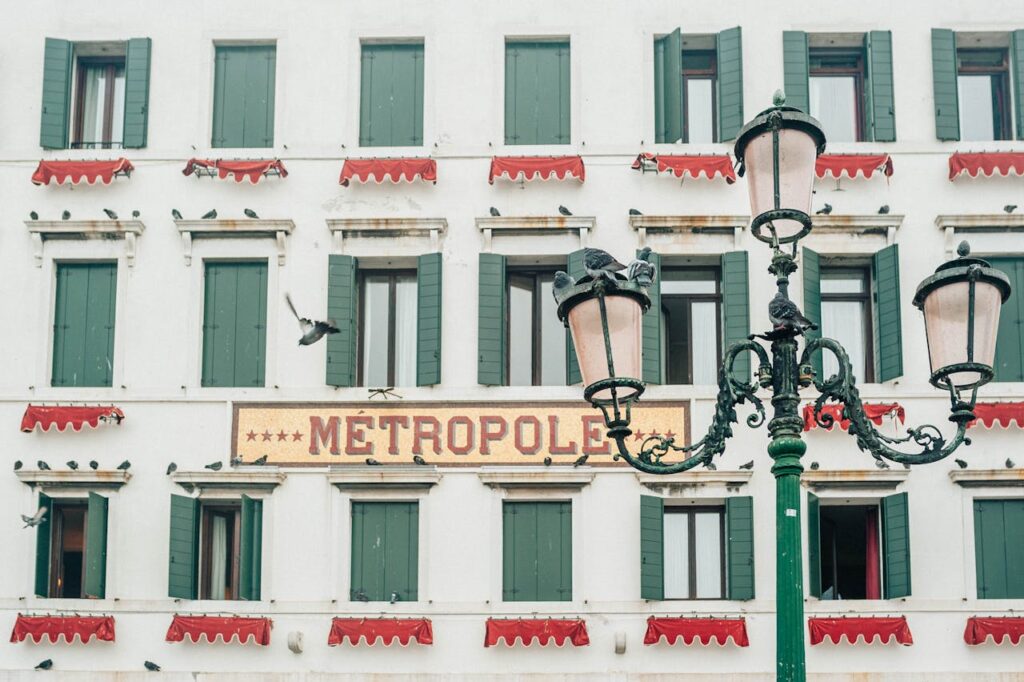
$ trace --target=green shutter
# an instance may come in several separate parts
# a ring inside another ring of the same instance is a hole
[[[45,38],[44,65],[41,110],[40,146],[47,149],[66,149],[68,145],[72,73],[73,43],[63,39]]]
[[[267,262],[220,262],[206,264],[203,339],[203,361],[202,386],[263,386],[266,354],[267,276]]]
[[[661,346],[662,328],[662,318],[660,288],[660,277],[656,276],[654,281],[648,291],[651,301],[651,308],[643,315],[642,358],[642,380],[649,384],[662,384],[662,350]],[[648,257],[648,262],[655,266],[657,275],[661,274],[661,266],[660,255],[652,252]]]
[[[883,536],[883,562],[885,578],[884,598],[889,599],[909,596],[911,592],[911,574],[908,499],[907,493],[899,493],[882,498]]]
[[[873,307],[875,348],[875,377],[877,382],[884,382],[898,378],[903,375],[902,342],[900,307],[899,246],[894,244],[875,253],[872,260],[872,286],[875,303]]]
[[[807,526],[808,534],[807,538],[808,552],[808,591],[810,596],[820,598],[822,593],[821,584],[820,528],[820,507],[819,498],[812,493],[808,493],[807,500]]]
[[[370,601],[390,601],[394,592],[400,601],[416,601],[418,597],[418,502],[352,502],[351,599],[356,600],[363,596]]]
[[[946,29],[931,29],[933,80],[933,96],[935,111],[936,137],[940,140],[960,140],[956,41],[954,31]]]
[[[506,42],[505,95],[505,143],[510,145],[519,144],[570,144],[570,45],[566,42]]]
[[[231,147],[264,148],[273,146],[275,92],[276,45],[227,46],[216,46],[214,101],[214,112],[212,146],[216,148]]]
[[[1024,381],[1024,259],[1016,258],[988,258],[990,264],[1007,275],[1011,285],[1011,294],[1001,308],[998,328],[994,372],[996,381]]]
[[[508,297],[506,281],[506,256],[482,252],[479,256],[478,291],[478,383],[485,385],[499,386],[507,384],[507,327]]]
[[[1010,53],[1012,68],[1014,103],[1013,108],[1015,116],[1016,139],[1024,141],[1024,29],[1019,29],[1012,32],[1011,36]]]
[[[717,39],[718,119],[719,141],[733,140],[744,124],[742,63],[742,50],[741,27],[736,27],[719,32]]]
[[[52,386],[112,386],[112,378],[116,305],[117,267],[115,263],[62,263],[57,266],[56,299],[54,321],[54,344]]]
[[[814,330],[808,329],[805,333],[805,338],[809,340],[822,337],[821,319],[820,264],[820,257],[818,253],[804,246],[802,252],[803,286],[803,313],[808,319],[817,324],[818,328]],[[812,357],[813,368],[819,379],[823,379],[823,354],[819,352]]]
[[[571,502],[505,502],[503,508],[503,599],[507,601],[572,601],[572,567]]]
[[[681,54],[682,46],[681,29],[677,28],[669,34],[654,41],[655,87],[655,143],[674,143],[682,140],[682,73]]]
[[[417,322],[417,361],[416,370],[418,386],[436,385],[441,382],[442,308],[442,254],[438,252],[419,256],[417,272],[417,293],[418,299]]]
[[[567,327],[565,332],[566,340],[566,385],[574,385],[582,382],[582,376],[570,332]],[[586,273],[583,260],[584,249],[569,253],[567,261],[567,273],[575,281],[583,277]]]
[[[721,284],[723,317],[723,349],[727,349],[733,343],[746,340],[750,332],[748,254],[745,250],[721,254],[722,280]],[[751,374],[749,353],[740,353],[733,366],[733,376],[749,382]]]
[[[199,500],[184,496],[171,495],[170,514],[168,595],[173,598],[186,599],[196,599],[198,594],[198,578]]]
[[[362,49],[360,116],[360,146],[422,146],[424,45],[420,44],[363,44]]]
[[[786,105],[795,107],[806,113],[810,113],[809,98],[809,67],[807,33],[800,31],[783,31],[784,90],[786,97]]]
[[[87,524],[85,540],[85,560],[84,593],[86,597],[105,599],[105,589],[107,554],[108,501],[106,497],[90,492],[88,495]]]
[[[261,597],[262,537],[262,501],[241,495],[242,506],[241,513],[239,553],[239,598],[243,600],[259,601]]]
[[[664,501],[660,497],[640,495],[640,527],[641,573],[640,590],[642,599],[664,600]]]
[[[53,506],[52,499],[43,493],[39,493],[38,508],[45,508],[46,512],[41,522],[36,528],[36,548],[35,579],[34,594],[44,598],[49,596],[49,581],[51,546],[51,519],[53,512]]]
[[[727,551],[728,585],[728,598],[732,600],[752,600],[755,594],[754,569],[754,535],[752,511],[752,496],[733,496],[726,498]]]
[[[127,45],[124,93],[125,98],[123,132],[123,148],[142,148],[146,146],[148,134],[148,108],[151,50],[151,38],[134,38],[129,40]]]
[[[896,140],[892,54],[892,42],[891,31],[869,31],[865,38],[868,67],[868,94],[869,101],[868,116],[872,134],[872,139],[876,142],[891,142]]]
[[[353,256],[332,254],[329,258],[328,301],[328,317],[335,322],[339,332],[327,336],[326,368],[326,385],[342,387],[355,386],[357,378],[356,361],[357,326],[357,292],[356,277],[358,265],[357,261]]]
[[[1024,532],[1024,499],[1008,499],[1004,500],[975,500],[974,505],[975,548],[977,575],[977,598],[982,599],[1024,599],[1024,544],[1020,541]]]

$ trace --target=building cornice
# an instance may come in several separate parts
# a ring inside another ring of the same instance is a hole
[[[440,248],[440,236],[447,231],[448,224],[445,218],[384,217],[386,218],[334,218],[326,219],[327,226],[332,235],[334,250],[339,253],[343,252],[344,237],[349,236],[376,237],[417,236],[429,236],[432,250],[437,252]]]
[[[803,485],[813,490],[846,490],[851,489],[874,490],[893,490],[909,478],[910,470],[902,469],[840,470],[812,470],[804,471],[800,478]]]
[[[125,243],[126,260],[129,267],[133,266],[136,247],[136,237],[144,232],[145,226],[141,220],[81,220],[53,221],[29,220],[24,222],[33,240],[33,247],[36,267],[41,267],[43,260],[43,242],[52,239],[122,239]]]
[[[295,230],[295,222],[289,219],[244,219],[174,220],[175,224],[181,236],[186,265],[191,265],[192,255],[192,241],[196,238],[272,238],[276,240],[278,255],[278,265],[283,265],[285,261],[285,238]]]
[[[534,467],[519,466],[515,467],[483,467],[477,474],[482,483],[492,488],[514,489],[533,488],[577,490],[591,483],[596,473],[589,467],[567,469],[562,467]]]
[[[512,234],[549,234],[578,233],[581,249],[587,245],[589,234],[596,226],[596,218],[584,216],[560,216],[493,216],[476,218],[476,225],[484,237],[484,252],[491,252],[493,233]]]
[[[1024,469],[992,469],[976,470],[966,469],[964,470],[953,470],[949,472],[949,477],[952,482],[964,488],[995,487],[1024,487]]]
[[[389,466],[348,466],[331,470],[327,475],[327,481],[343,492],[367,490],[413,490],[428,491],[441,480],[442,475],[436,466],[417,466],[413,467],[387,465]]]
[[[63,471],[47,470],[20,471],[15,472],[19,481],[31,487],[46,490],[58,489],[67,490],[99,490],[103,489],[114,490],[120,489],[131,479],[131,475],[128,471],[120,470],[80,470]]]

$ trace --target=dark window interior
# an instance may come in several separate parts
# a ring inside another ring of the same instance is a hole
[[[663,317],[663,344],[665,384],[714,384],[717,365],[721,355],[719,338],[721,297],[718,271],[714,269],[665,268],[661,274],[661,305]]]
[[[1008,53],[1007,49],[957,49],[958,82],[960,91],[961,130],[964,140],[1012,140]]]
[[[201,583],[200,588],[200,599],[238,599],[239,567],[240,509],[235,505],[203,505],[202,510],[200,543],[201,547],[200,568]]]
[[[54,504],[52,512],[52,536],[50,596],[57,598],[84,598],[83,587],[85,541],[87,506],[83,504]]]
[[[874,561],[879,562],[878,505],[837,505],[839,506],[820,506],[821,589],[823,599],[868,599],[867,588],[868,534],[869,516],[874,518],[873,527],[875,531]]]

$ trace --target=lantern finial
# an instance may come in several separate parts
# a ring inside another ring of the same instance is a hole
[[[962,258],[967,257],[970,253],[970,244],[965,240],[960,242],[957,249],[957,254]]]

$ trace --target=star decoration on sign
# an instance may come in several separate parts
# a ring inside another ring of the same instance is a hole
[[[298,431],[297,431],[292,434],[292,438],[293,442],[296,441],[300,441],[302,438],[302,433]]]
[[[287,438],[288,434],[283,431],[283,429],[276,434],[278,439],[278,441],[285,441]]]
[[[265,431],[261,434],[263,441],[270,441],[273,434],[269,431]]]
[[[645,435],[642,431],[636,431],[634,435],[634,440],[639,441],[639,440],[643,440]]]
[[[664,434],[665,438],[673,438],[676,434],[670,430]]]
[[[255,441],[257,435],[254,431],[250,430],[246,435],[247,437],[247,441]]]

